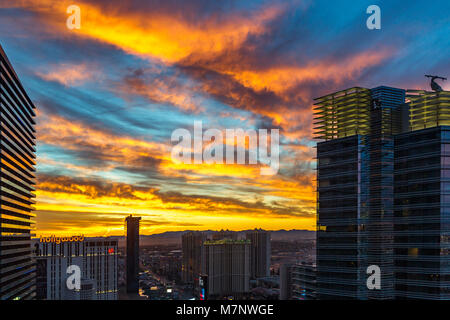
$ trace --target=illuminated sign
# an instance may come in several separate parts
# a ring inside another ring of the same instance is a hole
[[[203,275],[199,277],[199,285],[200,289],[199,296],[200,300],[207,300],[208,296],[208,291],[207,293],[208,285],[208,277],[207,275]]]
[[[200,300],[205,300],[205,289],[202,288],[201,291],[200,296]]]
[[[51,243],[56,243],[58,244],[62,242],[83,242],[84,240],[84,235],[67,237],[57,237],[53,235],[49,237],[40,237],[40,242]]]
[[[114,253],[114,248],[109,248],[108,251],[108,253],[111,253],[109,254]]]

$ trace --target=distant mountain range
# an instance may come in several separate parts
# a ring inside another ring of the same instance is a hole
[[[181,245],[181,239],[182,235],[192,230],[185,230],[183,231],[171,231],[158,234],[146,235],[140,235],[140,246],[157,245]],[[281,230],[271,231],[271,239],[274,241],[294,241],[311,240],[315,239],[316,235],[316,231],[302,230],[297,230]],[[119,246],[125,246],[125,241],[124,237],[114,237],[119,239]],[[245,232],[253,231],[251,230],[243,230],[238,232],[237,230],[238,236],[245,236]],[[215,233],[219,231],[207,230],[203,231],[210,236]]]

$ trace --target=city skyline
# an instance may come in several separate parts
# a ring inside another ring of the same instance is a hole
[[[37,107],[37,236],[81,234],[88,236],[123,235],[123,219],[130,214],[141,216],[141,234],[150,234],[170,231],[219,229],[242,230],[260,228],[269,230],[316,229],[315,152],[312,131],[312,112],[313,98],[355,86],[370,87],[385,85],[408,89],[429,89],[429,81],[423,74],[450,75],[450,66],[447,55],[449,27],[445,1],[405,3],[382,2],[383,20],[382,30],[372,31],[365,28],[365,10],[371,1],[330,3],[324,1],[254,2],[223,5],[194,1],[181,8],[171,2],[143,4],[135,0],[126,5],[116,1],[77,1],[82,15],[81,30],[68,30],[66,25],[68,1],[29,1],[0,1],[0,37],[1,43],[28,94]],[[170,133],[177,128],[191,129],[195,120],[203,120],[204,128],[280,128],[280,172],[272,177],[261,176],[257,166],[241,165],[175,165],[170,158]],[[449,82],[442,82],[443,90],[450,90]]]

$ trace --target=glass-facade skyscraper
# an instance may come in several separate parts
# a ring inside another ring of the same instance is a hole
[[[450,300],[450,134],[450,92],[433,92],[413,91],[408,94],[408,100],[410,108],[410,131],[396,136],[395,141],[395,162],[394,245],[396,280],[395,278],[396,296],[401,299],[433,299]]]
[[[433,148],[434,163],[430,160],[418,161],[431,155],[420,151],[420,141],[426,141],[430,135],[429,131],[446,131],[445,125],[450,125],[446,110],[450,111],[449,92],[414,92],[382,86],[373,89],[351,88],[316,99],[315,118],[315,133],[320,141],[317,146],[317,176],[318,180],[317,223],[317,277],[318,295],[320,299],[365,299],[430,298],[437,299],[448,298],[448,228],[449,215],[445,211],[448,202],[442,189],[443,176],[445,168],[445,155],[440,151],[443,141],[427,141],[427,148]],[[378,265],[381,271],[381,290],[368,290],[366,269],[371,265]],[[420,172],[436,170],[428,177]],[[435,216],[428,214],[434,209]]]
[[[31,239],[34,234],[34,211],[35,159],[35,107],[25,91],[5,53],[0,45],[0,103],[1,107],[0,114],[1,119],[0,130],[1,158],[0,171],[1,178],[0,241],[0,300],[21,299],[34,299],[36,292],[36,265],[32,256]]]

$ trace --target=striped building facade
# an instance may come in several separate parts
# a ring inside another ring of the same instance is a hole
[[[0,103],[1,107],[0,114],[1,119],[0,130],[0,156],[1,160],[0,171],[1,180],[0,205],[0,300],[21,299],[34,299],[36,287],[35,283],[36,271],[35,262],[32,257],[31,240],[33,235],[35,213],[33,213],[35,176],[35,107],[25,91],[5,53],[0,45]]]

